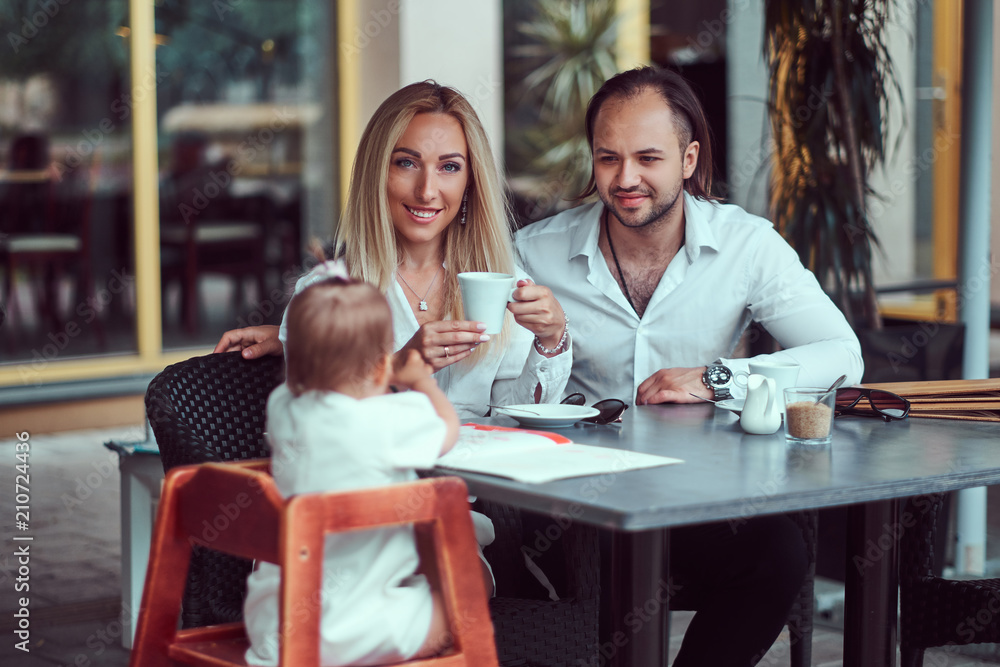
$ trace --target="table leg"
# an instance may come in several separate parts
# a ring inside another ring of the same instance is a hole
[[[892,499],[850,506],[848,512],[848,521],[843,664],[859,667],[895,667],[896,647],[898,572],[897,565],[897,544],[901,534],[897,518],[898,500]]]
[[[610,568],[605,578],[609,601],[609,612],[602,630],[600,655],[614,667],[657,666],[667,664],[669,640],[668,560],[669,530],[658,530],[637,532],[614,532],[611,536]]]
[[[149,555],[153,527],[163,474],[159,456],[132,455],[120,458],[121,482],[122,562],[122,619],[123,623],[122,644],[124,648],[131,648],[139,611]]]

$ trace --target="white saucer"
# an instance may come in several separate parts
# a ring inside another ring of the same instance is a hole
[[[580,420],[601,414],[599,410],[591,407],[560,404],[523,404],[494,408],[492,413],[512,417],[522,426],[533,428],[564,428],[569,427]]]
[[[728,399],[726,400],[718,401],[715,403],[716,407],[728,410],[740,416],[746,399]],[[784,417],[784,406],[779,406],[779,411]]]
[[[738,415],[741,413],[745,400],[743,399],[728,399],[715,402],[716,407],[732,411]]]

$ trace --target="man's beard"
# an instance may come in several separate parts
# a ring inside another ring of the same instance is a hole
[[[599,197],[604,205],[624,226],[637,229],[646,227],[666,218],[682,200],[681,195],[683,187],[678,187],[674,192],[661,199],[652,201],[653,208],[646,216],[637,219],[633,217],[639,212],[622,214],[614,205],[614,193],[609,197],[610,201],[598,190]],[[613,192],[636,192],[643,194],[648,194],[638,189],[632,190],[617,189]]]

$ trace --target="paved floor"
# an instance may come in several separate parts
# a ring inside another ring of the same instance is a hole
[[[30,437],[29,467],[30,513],[26,530],[18,529],[15,513],[16,453],[16,439],[0,440],[0,502],[10,509],[2,511],[3,548],[0,559],[0,665],[7,667],[99,666],[122,667],[128,664],[129,651],[122,649],[119,479],[117,456],[105,449],[102,443],[113,439],[131,441],[143,439],[142,426],[125,428]],[[814,634],[813,666],[841,667],[841,632],[819,626]],[[928,652],[925,665],[968,667],[1000,664],[953,653]],[[26,652],[16,649],[16,612],[21,596],[28,597],[29,623]],[[783,634],[760,664],[766,667],[788,666],[787,635]],[[19,565],[14,550],[27,543],[29,549],[28,591],[16,592]],[[672,651],[676,653],[691,614],[677,611],[672,618]],[[991,505],[1000,516],[1000,496],[991,495]],[[13,541],[14,536],[31,537],[32,541]]]

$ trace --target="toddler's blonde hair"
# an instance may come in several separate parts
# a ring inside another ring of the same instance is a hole
[[[371,378],[374,370],[393,350],[392,316],[388,302],[378,289],[364,282],[339,278],[328,278],[307,287],[292,299],[287,313],[286,381],[292,394],[298,396],[308,391],[332,391],[342,384]]]

